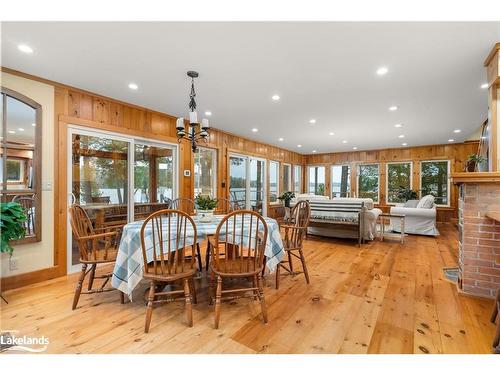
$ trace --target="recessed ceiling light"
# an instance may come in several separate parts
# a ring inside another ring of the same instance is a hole
[[[280,96],[275,94],[275,95],[272,96],[272,100],[276,101],[280,100]]]
[[[284,140],[284,138],[279,138],[278,140],[281,142],[285,141]]]
[[[461,129],[456,129],[452,132],[456,133],[460,133],[461,131]]]
[[[33,49],[29,46],[24,44],[20,44],[19,46],[18,44],[18,50],[20,50],[22,52],[30,54],[33,53]]]
[[[205,116],[211,116],[212,114],[212,112],[210,111],[205,111]]]
[[[377,69],[376,74],[380,76],[387,74],[388,70],[388,68],[386,67],[379,67],[381,68]]]
[[[303,146],[300,144],[298,144],[297,147],[300,148]]]
[[[16,132],[12,130],[9,130],[8,133],[13,134],[17,133]]]
[[[353,146],[353,150],[357,150],[357,149],[356,145],[354,148]]]
[[[332,136],[336,134],[334,132],[330,132],[329,135]]]
[[[488,83],[484,83],[482,84],[481,84],[480,88],[483,89],[485,89],[489,87]]]
[[[22,132],[26,129],[23,128],[19,128],[17,129]]]
[[[342,140],[343,145],[344,144],[348,143],[348,141],[346,140]]]
[[[401,146],[405,146],[409,145],[405,142],[401,144],[403,145]]]
[[[32,126],[35,127],[36,127],[36,123],[32,123]]]
[[[398,106],[391,106],[387,109],[389,109],[389,111],[394,111],[398,110]]]
[[[256,128],[252,128],[251,131],[255,133],[256,132],[258,132],[258,129]]]
[[[448,142],[453,142],[456,140],[452,139],[448,139]]]
[[[396,124],[395,123],[394,127],[399,128],[401,128],[403,125],[400,123]]]
[[[309,122],[311,124],[315,124],[316,123],[316,119],[310,119]]]
[[[313,149],[312,153],[316,153],[318,151],[314,150]]]
[[[399,138],[404,138],[405,136],[406,135],[402,134],[397,137]]]
[[[138,85],[134,83],[129,83],[128,87],[132,90],[136,90],[138,89]]]

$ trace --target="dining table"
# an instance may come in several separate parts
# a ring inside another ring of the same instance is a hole
[[[140,220],[126,224],[123,229],[111,282],[113,287],[123,292],[131,299],[134,290],[143,278],[144,264],[141,241],[141,230],[144,220]],[[284,249],[278,222],[274,218],[264,217],[268,230],[266,245],[264,254],[266,267],[270,272],[274,272],[277,266],[284,256]],[[196,226],[197,237],[196,244],[208,239],[208,235],[214,235],[219,224],[226,215],[212,215],[210,222],[205,218],[203,219],[195,214],[192,218]],[[192,227],[187,226],[186,245],[195,245],[194,238],[194,231]],[[146,245],[152,241],[151,231],[145,231],[145,241]],[[220,230],[224,230],[225,226],[222,226]]]

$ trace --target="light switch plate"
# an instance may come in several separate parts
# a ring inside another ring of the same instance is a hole
[[[42,190],[45,191],[52,191],[53,187],[52,181],[43,181],[42,184]]]
[[[189,170],[184,170],[184,176],[186,177],[190,177],[191,175],[191,171]]]

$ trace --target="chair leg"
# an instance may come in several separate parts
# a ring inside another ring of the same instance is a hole
[[[303,252],[301,248],[299,251],[300,257],[302,264],[304,274],[306,279],[306,283],[309,284],[310,282],[307,268],[305,258],[303,254]]]
[[[497,292],[497,296],[496,297],[492,314],[490,321],[493,323],[495,323],[499,311],[500,305],[500,288]]]
[[[214,298],[215,294],[214,287],[215,276],[213,272],[211,272],[209,282],[208,289],[209,305],[212,305],[213,303]]]
[[[95,278],[96,264],[93,264],[91,267],[89,278],[88,287],[88,291],[92,290],[93,284]]]
[[[197,296],[196,291],[195,280],[194,278],[190,278],[189,280],[190,284],[190,290],[193,298],[193,302],[196,306],[197,302]]]
[[[193,320],[191,296],[189,285],[189,281],[188,279],[184,279],[184,289],[186,308],[186,313],[188,325],[190,327],[194,326],[193,325]]]
[[[495,336],[493,342],[493,346],[495,350],[500,351],[500,322],[497,324]]]
[[[255,289],[253,291],[254,300],[257,300],[258,298],[258,291],[256,289],[258,289],[257,278],[255,275],[252,280],[252,284],[253,288],[257,288]]]
[[[221,309],[222,283],[222,279],[221,276],[218,276],[217,279],[216,302],[215,300],[215,320],[214,324],[216,329],[220,328],[219,327]]]
[[[287,251],[288,260],[289,264],[290,273],[293,277],[294,273],[293,268],[292,256],[290,252],[291,251]]]
[[[150,288],[148,296],[148,301],[146,313],[145,329],[145,333],[148,333],[152,316],[153,307],[153,303],[155,292],[155,286],[156,288],[154,281],[151,281],[150,286]]]
[[[82,268],[75,292],[72,308],[74,310],[76,309],[80,296],[83,284],[86,274],[87,264],[82,264]]]
[[[262,278],[261,275],[258,275],[259,298],[261,305],[261,306],[264,323],[266,323],[268,322],[267,313],[267,307],[265,301],[263,290],[262,282]]]
[[[201,253],[199,243],[197,243],[196,246],[197,255],[198,263],[198,270],[201,274],[203,268],[202,264]]]
[[[275,287],[278,291],[279,287],[280,270],[281,266],[279,262],[276,268],[276,272],[275,270],[276,276],[275,274],[276,279],[275,283]]]
[[[209,270],[210,256],[211,254],[210,241],[207,241],[207,246],[205,260],[205,268],[207,272]]]

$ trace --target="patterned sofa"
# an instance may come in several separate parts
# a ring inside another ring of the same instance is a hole
[[[291,202],[292,206],[297,202],[301,200],[306,200],[310,202],[312,206],[311,219],[313,222],[315,218],[326,223],[330,220],[332,223],[347,222],[357,220],[358,215],[350,212],[338,212],[338,210],[329,212],[323,208],[319,211],[314,211],[314,202],[321,202],[321,207],[328,207],[329,203],[333,207],[338,207],[339,205],[353,203],[363,203],[363,208],[361,215],[360,229],[363,240],[373,240],[377,234],[377,229],[376,224],[378,216],[383,212],[379,209],[373,207],[373,200],[368,198],[335,198],[331,199],[326,196],[321,196],[310,194],[300,194]],[[330,226],[326,225],[318,226],[311,224],[308,230],[309,234],[331,237],[348,238],[357,238],[356,233],[341,226],[333,225]]]

